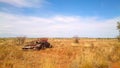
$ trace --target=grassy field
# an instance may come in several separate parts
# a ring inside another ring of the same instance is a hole
[[[38,51],[28,50],[30,51],[24,51],[21,49],[24,45],[33,40],[36,40],[34,39],[29,39],[27,38],[24,44],[18,45],[15,43],[16,39],[8,38],[1,38],[0,41],[0,68],[120,68],[120,42],[117,41],[117,39],[89,39],[85,38],[79,39],[79,43],[74,43],[74,39],[70,38],[51,38],[48,40],[53,46],[53,48],[46,49]]]

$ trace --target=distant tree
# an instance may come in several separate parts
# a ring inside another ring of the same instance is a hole
[[[16,37],[15,41],[17,45],[19,45],[24,44],[24,43],[26,39],[26,37]]]
[[[119,31],[119,36],[120,34],[120,22],[117,22],[118,26],[117,24],[117,28]]]
[[[120,22],[117,22],[117,28],[119,32],[118,40],[120,41]]]
[[[74,43],[79,43],[79,37],[77,36],[72,37],[74,38]]]

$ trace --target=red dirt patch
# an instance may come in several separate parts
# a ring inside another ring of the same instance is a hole
[[[120,68],[120,62],[115,62],[114,64],[113,62],[111,68]]]

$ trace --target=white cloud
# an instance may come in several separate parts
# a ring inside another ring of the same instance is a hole
[[[17,7],[39,7],[37,6],[41,7],[44,3],[49,3],[45,0],[0,0],[0,2],[4,3]]]
[[[102,20],[101,21],[99,17],[88,17],[72,16],[68,16],[58,15],[45,18],[41,17],[26,16],[16,15],[0,12],[0,36],[2,37],[4,33],[4,36],[14,36],[25,35],[31,37],[46,37],[44,36],[49,37],[71,37],[75,35],[77,35],[81,37],[114,37],[118,35],[117,29],[116,27],[117,23],[115,22],[120,21],[120,17],[115,18],[111,19]]]

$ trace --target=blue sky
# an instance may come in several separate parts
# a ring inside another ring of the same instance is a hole
[[[18,36],[37,37],[74,37],[72,36],[77,35],[80,37],[116,37],[118,34],[117,27],[116,29],[117,23],[115,22],[120,21],[120,0],[0,0],[0,37],[13,37]]]

